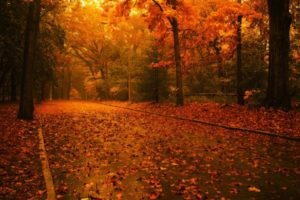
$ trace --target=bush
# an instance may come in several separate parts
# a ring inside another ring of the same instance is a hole
[[[253,90],[249,90],[245,91],[244,97],[245,103],[246,104],[247,104],[249,108],[257,107],[261,106],[264,100],[264,94],[265,94],[262,90],[258,89],[251,89]]]

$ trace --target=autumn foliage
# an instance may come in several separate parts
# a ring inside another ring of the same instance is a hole
[[[0,0],[0,9],[0,199],[49,199],[49,183],[53,188],[57,199],[187,199],[300,199],[300,159],[299,155],[300,127],[299,103],[300,99],[300,75],[300,9],[298,0],[126,0],[119,1],[104,0]],[[47,174],[54,180],[44,179],[46,164]],[[38,147],[44,142],[45,149]]]

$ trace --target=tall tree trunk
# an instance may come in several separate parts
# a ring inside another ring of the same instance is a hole
[[[3,65],[1,62],[0,65],[1,66],[2,70],[4,68],[3,72],[0,74],[0,87],[4,85],[4,83],[7,73],[9,73],[9,72],[11,68],[8,66],[4,66]],[[2,69],[2,67],[2,66],[4,67]]]
[[[289,37],[291,21],[291,16],[289,12],[289,0],[268,0],[268,6],[270,25],[269,56],[269,67],[268,84],[266,102],[266,106],[276,108],[280,108],[289,109],[291,105],[291,101],[289,91],[289,53],[290,41]]]
[[[36,48],[39,29],[40,16],[40,12],[41,6],[40,7],[41,0],[35,0],[29,3],[29,9],[27,18],[26,33],[25,38],[24,59],[22,76],[21,89],[20,103],[19,108],[18,118],[30,120],[33,119],[33,113],[34,109],[33,100],[33,90],[32,92],[33,86],[33,69],[35,62]]]
[[[172,27],[173,36],[174,46],[175,63],[176,69],[176,104],[177,106],[181,106],[184,105],[183,87],[182,80],[181,58],[180,51],[179,32],[178,26],[178,22],[176,18],[177,17],[168,17],[168,21],[169,21]],[[172,7],[172,9],[176,10],[177,0],[167,0],[167,4]],[[159,8],[162,12],[164,11],[162,6],[155,0],[152,0]]]
[[[53,99],[53,82],[50,82],[49,89],[49,100],[52,101]]]
[[[107,99],[110,99],[111,98],[110,94],[110,90],[109,77],[108,66],[108,62],[105,62],[104,66],[105,72],[106,81],[105,79],[106,85],[105,83],[106,87],[105,90],[106,88],[106,93]]]
[[[42,102],[42,91],[41,93],[42,89],[42,85],[41,81],[37,81],[35,84],[35,93],[34,95],[36,99],[36,103],[41,104]]]
[[[108,64],[105,60],[101,65],[102,65],[102,69],[100,70],[102,75],[103,83],[103,87],[105,99],[109,99],[110,98],[109,89],[110,89],[109,87],[108,72]]]
[[[132,90],[131,75],[131,63],[130,56],[128,56],[128,60],[127,73],[127,78],[128,94],[128,101],[131,102],[132,100]]]
[[[63,65],[62,71],[61,86],[60,95],[61,99],[65,99],[65,92],[63,91],[65,91],[64,87],[65,83],[65,68]]]
[[[4,98],[5,100],[4,96],[5,98],[5,85],[2,86],[4,87],[0,87],[1,91],[1,97],[0,95],[1,99],[1,102],[4,103],[5,102]],[[6,82],[2,83],[5,84],[5,83]]]
[[[45,87],[46,83],[47,82],[43,81],[41,83],[41,92],[40,90],[41,96],[41,100],[44,101],[45,99]]]
[[[213,42],[212,44],[215,51],[215,52],[217,59],[217,68],[218,78],[220,78],[224,77],[224,70],[222,69],[223,67],[222,68],[222,63],[221,48],[219,44],[219,39],[220,38],[216,37]]]
[[[17,99],[17,86],[15,74],[15,70],[12,70],[10,79],[11,83],[10,97],[10,101],[15,102]]]
[[[159,70],[158,68],[154,68],[154,73],[155,83],[154,94],[154,98],[156,103],[159,103]]]
[[[178,22],[176,18],[177,17],[169,17],[168,19],[172,27],[173,36],[174,44],[175,65],[176,67],[176,105],[179,106],[183,106],[184,104],[183,90],[182,77],[182,72],[181,59],[180,50],[179,33]],[[176,10],[177,2],[177,0],[167,0],[167,5],[168,3],[171,7],[172,5],[172,9]]]
[[[182,78],[181,60],[180,51],[179,35],[178,24],[177,20],[174,16],[171,20],[172,29],[173,33],[174,45],[175,61],[176,67],[176,104],[177,106],[181,106],[184,105],[183,89]]]
[[[216,37],[213,42],[212,44],[215,51],[216,56],[217,60],[217,74],[221,84],[220,83],[220,88],[221,92],[226,93],[226,86],[222,80],[223,77],[225,77],[225,72],[222,65],[222,64],[221,47],[219,43],[219,39],[220,38]]]
[[[70,93],[72,85],[71,85],[72,83],[72,79],[71,81],[72,77],[72,72],[69,65],[67,67],[67,80],[68,78],[67,82],[67,85],[66,98],[68,101],[70,98]]]
[[[238,19],[237,37],[237,54],[236,73],[236,80],[237,98],[237,102],[239,105],[243,105],[244,103],[243,92],[242,81],[242,37],[241,33],[242,25],[242,17],[243,16],[239,15],[237,21]],[[241,0],[237,0],[239,1],[237,2],[241,4]]]

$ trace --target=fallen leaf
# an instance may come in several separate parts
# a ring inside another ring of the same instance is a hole
[[[258,188],[254,186],[250,186],[249,188],[248,186],[248,191],[253,192],[260,192],[262,191]]]

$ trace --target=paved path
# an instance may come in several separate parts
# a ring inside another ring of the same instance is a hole
[[[99,199],[204,199],[209,198],[251,199],[300,199],[300,190],[295,186],[300,185],[300,149],[299,144],[283,140],[242,134],[223,129],[213,128],[195,124],[117,109],[95,103],[73,102],[48,102],[37,108],[37,115],[42,127],[47,152],[58,199],[76,199],[90,196]]]

